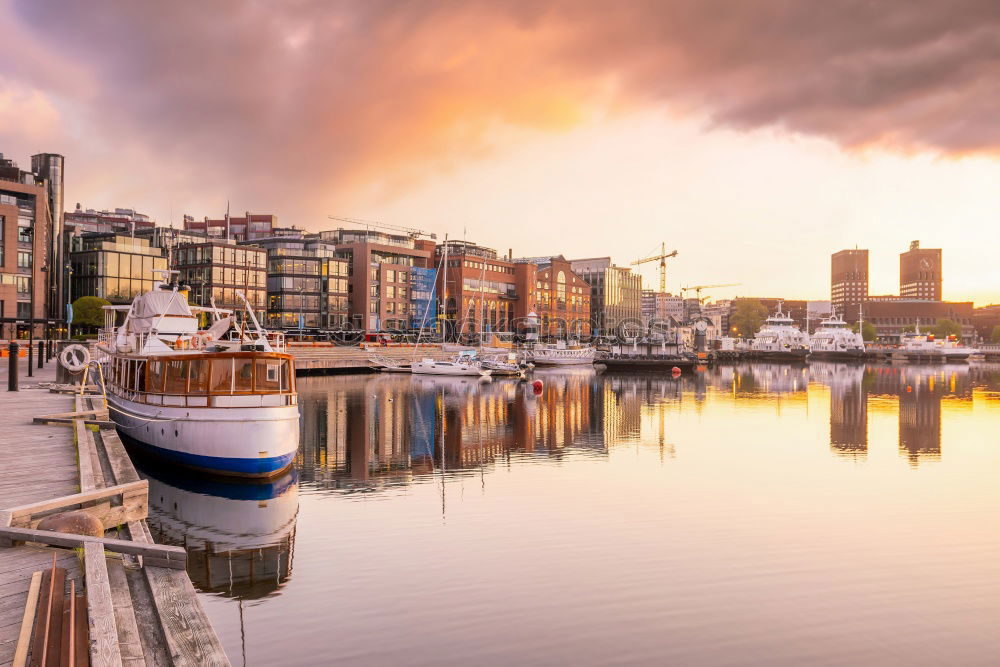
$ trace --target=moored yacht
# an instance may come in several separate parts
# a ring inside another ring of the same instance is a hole
[[[761,328],[756,333],[749,350],[749,356],[759,358],[781,360],[804,360],[809,351],[809,338],[795,324],[793,319],[788,315],[782,312],[782,303],[779,302],[776,312],[767,318]]]
[[[299,445],[299,419],[293,357],[283,352],[283,338],[267,336],[242,292],[237,292],[244,302],[245,322],[238,322],[230,310],[189,306],[186,288],[168,280],[173,272],[163,272],[163,279],[154,283],[153,291],[138,295],[129,306],[105,306],[105,324],[97,347],[104,379],[110,418],[124,437],[166,460],[218,474],[266,478],[289,468]],[[198,329],[198,313],[208,313],[214,320],[209,329]],[[124,311],[124,322],[116,325],[116,316]]]
[[[473,376],[490,377],[491,370],[484,368],[481,362],[476,357],[475,351],[462,351],[452,361],[438,361],[431,358],[424,358],[417,362],[412,363],[410,367],[411,373],[421,375]]]
[[[822,320],[819,326],[809,339],[810,351],[810,358],[840,360],[862,359],[865,355],[865,347],[862,335],[851,330],[850,326],[841,316],[834,313],[828,318]]]

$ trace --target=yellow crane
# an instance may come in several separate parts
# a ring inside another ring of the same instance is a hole
[[[667,253],[665,249],[665,243],[661,243],[661,253],[653,256],[631,262],[631,265],[635,266],[654,261],[659,261],[659,291],[662,293],[666,291],[666,264],[665,259],[674,257],[678,254],[676,250]]]
[[[741,285],[741,283],[728,283],[724,284],[718,284],[700,285],[685,287],[681,287],[682,296],[689,291],[696,291],[696,297],[700,303],[702,302],[701,291],[705,289],[710,289],[735,286]]]

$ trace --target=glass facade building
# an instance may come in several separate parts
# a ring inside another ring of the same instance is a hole
[[[167,269],[167,258],[163,256],[161,249],[151,246],[148,239],[119,235],[97,234],[74,238],[74,249],[70,256],[72,271],[72,299],[82,296],[96,296],[118,304],[129,304],[136,295],[153,289],[153,282],[162,276],[155,272]]]

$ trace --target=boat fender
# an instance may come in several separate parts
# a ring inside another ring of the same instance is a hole
[[[78,344],[72,344],[63,349],[60,355],[59,359],[62,366],[71,372],[77,372],[81,371],[90,363],[91,357],[89,349],[86,346]]]

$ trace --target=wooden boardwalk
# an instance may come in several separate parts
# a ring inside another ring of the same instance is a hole
[[[94,665],[229,665],[228,660],[185,570],[149,565],[142,556],[106,554],[99,544],[86,544],[79,555],[77,551],[34,546],[0,547],[0,666],[12,664],[32,572],[49,568],[55,552],[59,566],[67,569],[67,588],[71,579],[86,588],[90,620],[91,660]],[[69,495],[139,482],[138,475],[114,429],[91,430],[84,427],[82,419],[66,425],[40,425],[32,423],[34,416],[101,408],[101,399],[78,399],[70,395],[53,393],[39,383],[54,381],[55,363],[27,378],[22,368],[19,393],[0,393],[0,520],[2,510]],[[145,520],[132,520],[106,534],[156,549]],[[0,372],[0,389],[6,389],[6,365]]]

